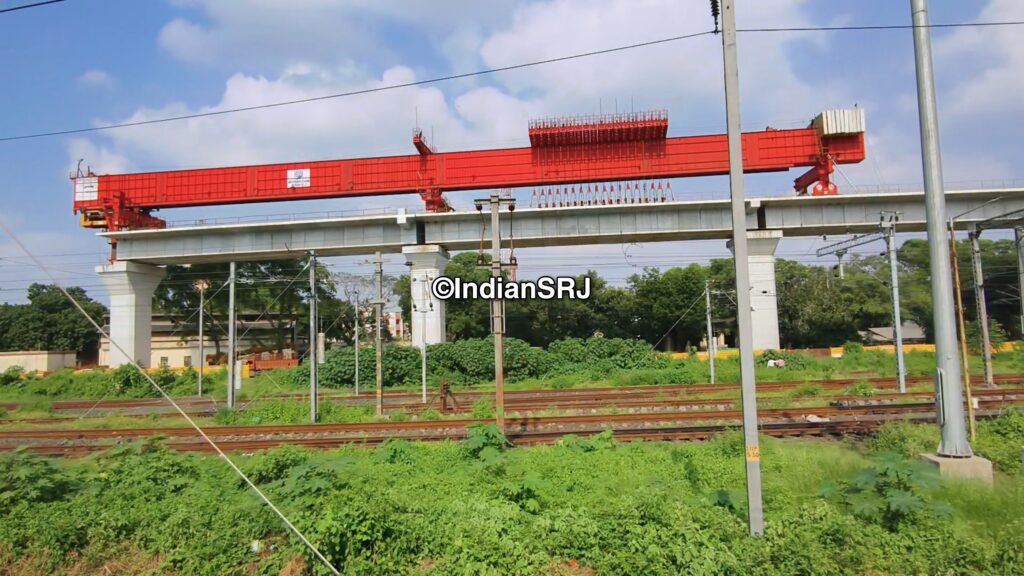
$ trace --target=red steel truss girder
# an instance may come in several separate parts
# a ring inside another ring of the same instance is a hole
[[[608,181],[719,175],[728,173],[727,140],[725,134],[668,138],[660,141],[615,142],[576,146],[502,149],[309,162],[98,176],[98,198],[73,203],[75,212],[99,210],[112,205],[145,211],[163,208],[361,196],[432,191],[448,191],[539,186]],[[813,128],[745,133],[743,139],[745,172],[769,172],[819,164],[826,153],[837,163],[855,163],[865,159],[864,134],[821,137]],[[310,169],[309,186],[288,188],[288,170]]]

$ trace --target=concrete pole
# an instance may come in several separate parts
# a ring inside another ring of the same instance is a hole
[[[906,373],[903,346],[902,327],[900,304],[897,255],[894,223],[890,222],[887,231],[886,237],[890,268],[890,279],[891,297],[893,312],[894,341],[897,366],[898,389],[900,393],[906,393]]]
[[[504,301],[498,298],[491,301],[492,317],[492,329],[495,346],[496,419],[497,427],[503,432],[505,428],[504,399],[503,349],[504,333]],[[501,202],[500,193],[496,190],[491,193],[490,198],[492,241],[491,275],[496,278],[501,276],[501,243],[499,223],[499,213]]]
[[[422,403],[425,404],[428,402],[427,395],[427,349],[428,345],[425,339],[421,347],[421,369],[422,391]],[[425,294],[421,301],[428,301],[429,297],[429,287],[430,279],[426,278],[421,282],[422,290]],[[427,310],[422,312],[425,314],[430,312]]]
[[[983,270],[980,246],[980,233],[976,228],[972,228],[969,233],[969,237],[971,244],[971,250],[974,280],[974,289],[977,311],[977,319],[982,347],[984,387],[995,387],[992,366],[992,351],[984,283]]]
[[[1022,250],[1022,242],[1024,242],[1024,228],[1020,227],[1015,227],[1015,243],[1017,256],[1018,274],[1018,287],[1021,295],[1020,302],[1020,322],[1021,338],[1024,339],[1024,250]]]
[[[197,377],[197,386],[198,396],[202,397],[203,391],[203,371],[205,364],[204,335],[204,318],[205,296],[205,291],[210,284],[205,280],[201,280],[195,283],[200,295],[199,311],[198,338],[199,366]]]
[[[722,32],[726,109],[728,140],[732,218],[732,236],[736,279],[737,315],[740,354],[742,417],[744,430],[748,508],[748,526],[751,536],[762,536],[764,531],[763,504],[758,431],[751,307],[751,285],[749,267],[744,190],[742,146],[740,122],[740,105],[735,14],[735,0],[723,0],[722,5]]]
[[[318,347],[316,276],[316,254],[312,250],[309,257],[310,315],[309,323],[308,362],[310,369],[310,417],[312,423],[317,423],[318,417]]]
[[[359,357],[361,322],[361,314],[359,306],[359,301],[358,292],[356,292],[354,312],[355,321],[354,330],[355,374],[354,390],[355,396],[358,396],[360,391],[359,376]]]
[[[228,372],[227,381],[227,400],[228,408],[233,409],[235,405],[235,372],[234,367],[236,352],[236,313],[235,309],[236,301],[235,294],[236,272],[236,264],[233,260],[229,265],[229,287],[228,336],[228,349],[227,368]]]
[[[963,398],[960,385],[961,372],[959,359],[956,352],[956,338],[952,286],[948,245],[943,238],[947,217],[942,173],[937,108],[933,75],[927,0],[911,0],[917,83],[926,211],[934,317],[937,368],[936,373],[936,388],[939,411],[938,418],[941,429],[941,442],[937,452],[939,457],[970,457],[973,453],[967,438],[964,420]]]
[[[375,281],[377,298],[375,304],[375,344],[376,366],[376,414],[382,417],[384,413],[383,400],[382,344],[382,329],[383,299],[383,260],[380,252],[377,252],[374,262],[376,266]]]
[[[707,349],[709,364],[710,377],[709,379],[711,384],[714,384],[716,379],[715,370],[715,357],[716,349],[715,338],[712,321],[711,301],[710,296],[709,282],[705,280],[706,321],[707,343]]]

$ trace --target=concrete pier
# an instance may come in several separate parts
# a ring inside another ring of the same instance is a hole
[[[161,267],[141,263],[119,261],[111,264],[105,264],[97,267],[96,271],[110,294],[110,310],[109,335],[112,341],[109,352],[109,364],[112,368],[127,364],[134,360],[144,367],[149,367],[151,357],[152,303],[154,291],[166,273]]]

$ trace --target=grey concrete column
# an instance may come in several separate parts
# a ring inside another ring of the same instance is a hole
[[[446,341],[446,302],[435,298],[430,291],[429,283],[444,273],[450,255],[443,247],[435,245],[415,245],[403,247],[403,252],[410,266],[411,294],[413,305],[411,317],[411,341],[413,346],[422,348],[424,344],[435,344]]]
[[[755,350],[780,349],[780,343],[775,271],[775,251],[782,236],[781,230],[751,230],[747,232],[749,254],[748,259],[750,270],[752,317],[753,323],[753,346]],[[726,243],[732,251],[732,241]]]
[[[151,363],[152,305],[154,291],[165,274],[165,270],[160,267],[132,262],[121,261],[96,267],[96,271],[106,287],[110,297],[110,312],[109,335],[112,342],[109,347],[108,361],[110,368],[127,364],[134,360],[144,367],[149,367]]]

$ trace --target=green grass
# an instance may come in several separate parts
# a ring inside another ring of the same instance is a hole
[[[45,411],[44,403],[62,399],[105,399],[151,397],[156,394],[144,380],[136,378],[128,385],[113,385],[113,372],[97,370],[76,373],[67,370],[41,377],[24,377],[0,386],[0,401],[29,403],[30,407],[20,411]],[[582,369],[571,373],[555,373],[545,377],[506,382],[506,390],[585,388],[592,387],[623,387],[677,384],[703,384],[709,381],[708,363],[691,360],[667,360],[662,368],[589,370]],[[895,376],[895,361],[892,355],[874,351],[850,354],[841,359],[819,358],[789,353],[786,368],[767,368],[762,361],[757,362],[756,375],[758,382],[826,380],[851,377],[864,378]],[[308,384],[295,378],[293,369],[283,369],[260,374],[245,380],[236,397],[242,401],[279,394],[308,392]],[[196,394],[195,373],[155,375],[174,396],[190,396]],[[934,372],[934,353],[912,352],[906,355],[907,372],[912,376],[928,376]],[[994,367],[996,373],[1024,373],[1024,350],[995,354]],[[221,369],[204,375],[204,393],[220,401],[226,398],[226,373]],[[739,383],[739,361],[731,358],[716,362],[717,383]],[[471,387],[459,386],[457,390],[493,391],[494,382],[485,382]],[[419,392],[418,385],[387,386],[387,392]],[[437,395],[439,378],[432,374],[428,380],[429,395]],[[352,394],[352,387],[333,388],[322,386],[322,392]],[[981,358],[971,357],[972,374],[980,373]],[[809,394],[813,389],[808,385],[800,394]],[[12,412],[7,418],[19,417]]]
[[[1000,466],[996,491],[974,484],[930,481],[911,461],[886,459],[884,451],[916,452],[936,429],[895,425],[872,443],[762,439],[762,465],[766,527],[764,539],[747,537],[742,435],[733,431],[703,443],[615,443],[606,433],[592,439],[568,437],[554,447],[508,448],[487,426],[475,430],[467,443],[418,444],[396,439],[374,450],[351,448],[314,453],[292,446],[233,458],[345,574],[757,574],[1020,574],[1024,566],[1024,475]],[[151,559],[155,573],[203,574],[280,573],[285,564],[315,566],[315,561],[217,457],[169,452],[150,442],[79,460],[49,460],[19,453],[0,456],[0,573],[36,566],[41,573],[101,573],[103,563],[123,557]],[[894,522],[857,511],[829,486],[853,487],[866,469],[881,470],[903,466],[916,482],[912,494],[899,494],[901,506]],[[1016,442],[1018,422],[1011,417],[981,432],[993,442]],[[260,556],[248,551],[254,539],[266,545]]]

